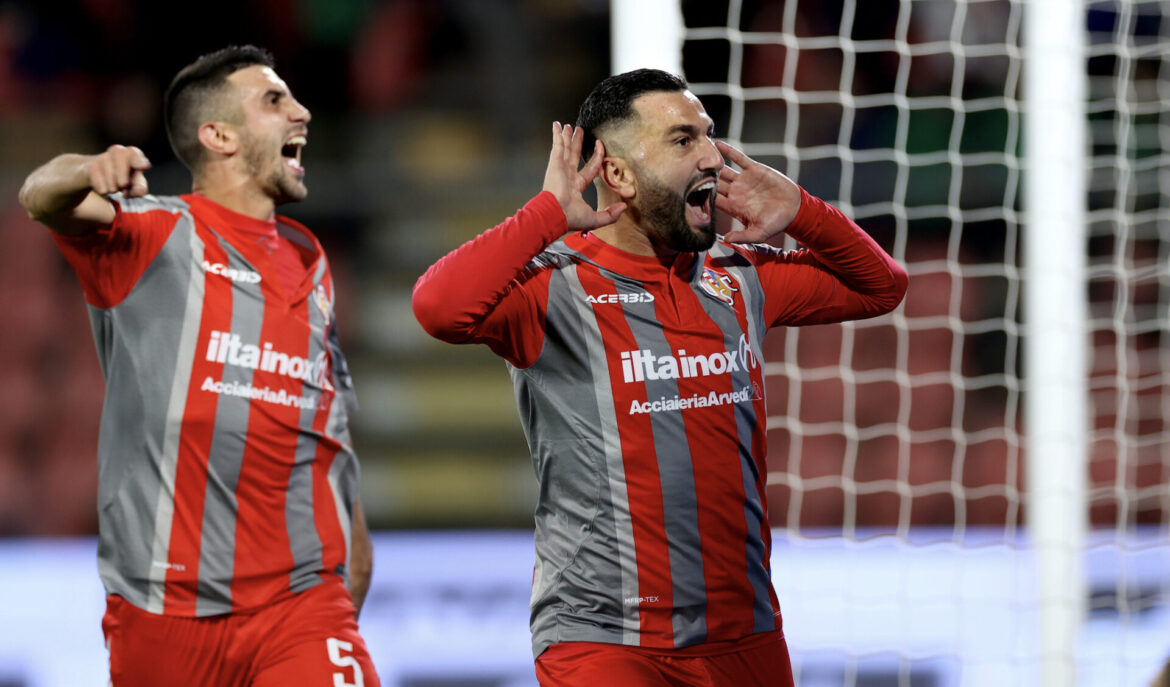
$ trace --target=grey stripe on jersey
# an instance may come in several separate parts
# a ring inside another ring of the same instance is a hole
[[[246,445],[246,435],[240,432],[222,431],[222,427],[240,427],[240,418],[247,418],[252,404],[249,397],[223,394],[217,396],[213,440],[208,452],[208,472],[204,500],[196,608],[199,616],[230,612],[232,567],[234,561],[237,503],[236,491]],[[265,305],[265,299],[260,282],[246,284],[234,284],[232,292],[231,332],[243,341],[260,341]],[[254,373],[249,367],[238,365],[224,365],[221,379],[224,384],[238,383],[242,387],[251,386]],[[225,240],[219,237],[219,244],[228,256],[228,268],[251,272],[259,271]]]
[[[598,427],[603,446],[615,540],[618,548],[621,598],[619,602],[622,613],[622,642],[636,644],[640,627],[639,603],[626,603],[626,599],[637,599],[640,595],[637,563],[632,521],[617,420],[604,345],[594,311],[586,300],[586,294],[579,280],[578,266],[563,271],[568,288],[557,295],[558,307],[575,307],[581,320],[591,325],[582,329],[585,339],[588,362],[595,383],[594,392],[599,413]],[[550,290],[550,312],[553,295]]]
[[[354,504],[359,495],[360,465],[353,451],[348,428],[348,408],[356,406],[356,400],[345,366],[345,360],[336,341],[335,329],[331,329],[329,343],[333,354],[334,374],[333,383],[337,392],[345,402],[332,402],[324,433],[341,443],[341,448],[334,458],[327,476],[334,502],[338,520],[342,529],[347,555],[352,555],[352,526],[354,513],[349,504]],[[347,557],[346,571],[332,571],[342,573],[348,580],[349,562]]]
[[[202,310],[203,275],[190,255],[202,253],[203,247],[185,203],[179,199],[148,196],[140,199],[120,199],[121,212],[129,214],[163,209],[178,215],[175,226],[158,256],[143,273],[134,289],[120,304],[108,309],[90,308],[98,353],[106,379],[99,452],[101,469],[99,507],[104,521],[99,534],[99,571],[106,589],[151,612],[163,612],[164,581],[168,568],[174,492],[182,412],[188,393],[190,362],[195,358]],[[138,379],[170,379],[166,397],[146,397]],[[158,455],[157,470],[135,470],[127,457],[145,451]],[[115,336],[118,331],[148,331],[157,333],[157,337],[131,340]],[[185,292],[182,313],[174,313],[176,287]],[[178,342],[174,348],[157,346],[158,339]],[[133,345],[150,347],[149,352],[129,349]],[[139,495],[153,495],[153,500],[138,499]]]
[[[327,478],[345,543],[347,555],[352,556],[352,528],[354,516],[353,506],[359,497],[360,473],[360,464],[352,448],[352,443],[348,427],[348,414],[357,410],[357,401],[347,363],[339,342],[333,314],[335,297],[334,293],[329,296],[328,305],[329,316],[322,319],[326,332],[325,343],[332,361],[332,384],[340,402],[336,400],[330,404],[330,411],[325,423],[324,434],[336,440],[341,446],[340,451],[336,454],[327,474]],[[318,284],[322,284],[325,277],[325,264],[322,260],[313,280]],[[348,557],[344,571],[333,571],[344,576],[348,580],[350,565]]]
[[[535,514],[536,542],[531,624],[534,656],[551,644],[560,641],[635,642],[640,621],[636,607],[624,607],[623,599],[637,596],[638,581],[624,471],[604,348],[592,310],[588,306],[574,266],[565,258],[547,254],[538,259],[565,260],[563,267],[550,275],[547,332],[538,365],[524,370],[508,366],[515,385],[517,404],[528,440],[541,489]],[[555,378],[543,374],[545,368],[558,370]]]
[[[316,527],[313,499],[313,467],[319,441],[313,434],[303,432],[298,435],[295,453],[295,463],[290,471],[285,508],[286,530],[294,563],[290,574],[290,589],[296,593],[312,587],[322,581],[317,572],[323,568],[323,546]],[[315,294],[309,294],[306,305],[310,326],[308,341],[308,360],[316,360],[324,353],[324,333],[329,324],[316,301]],[[300,409],[299,427],[312,427],[319,408],[317,404]],[[303,396],[314,394],[318,400],[321,396],[321,389],[316,380],[304,384]],[[321,261],[313,278],[314,283],[319,282],[324,270],[324,261]],[[346,537],[347,549],[350,540]]]
[[[652,413],[650,420],[662,494],[666,539],[668,546],[673,601],[672,622],[676,648],[704,642],[707,636],[706,617],[706,587],[699,530],[697,499],[692,457],[681,413]],[[653,302],[645,303],[635,297],[622,304],[627,323],[633,333],[639,350],[672,351],[655,314]],[[647,379],[644,383],[648,400],[678,397],[680,393],[677,379]],[[639,282],[612,275],[621,293],[637,294],[644,291]]]
[[[352,444],[351,437],[348,427],[348,415],[357,411],[357,400],[346,360],[340,346],[336,326],[328,328],[327,343],[333,367],[333,377],[332,382],[341,402],[332,402],[324,433],[340,442],[348,451]],[[356,456],[350,456],[356,462]]]
[[[322,545],[317,532],[313,511],[313,460],[316,454],[317,442],[302,434],[297,439],[296,462],[290,471],[288,482],[288,498],[285,506],[286,528],[293,564],[290,574],[290,589],[294,592],[303,591],[321,582],[321,578],[317,573],[322,567]],[[293,498],[293,494],[304,495],[304,499],[300,500]],[[302,414],[309,413],[310,409],[301,409]]]
[[[338,518],[343,534],[347,555],[345,577],[348,581],[349,561],[348,556],[352,554],[352,531],[353,513],[347,504],[355,503],[358,496],[359,464],[352,454],[347,449],[343,452],[338,452],[327,474],[327,480],[334,498],[334,503]]]
[[[767,556],[763,542],[762,527],[768,517],[756,486],[759,467],[753,462],[750,452],[742,452],[740,462],[745,498],[744,518],[747,532],[746,561],[745,567],[754,592],[753,607],[754,630],[761,633],[775,628],[770,594],[771,586],[768,569],[763,566]],[[748,321],[754,323],[762,322],[763,292],[756,273],[748,267],[747,261],[722,243],[716,243],[711,252],[737,283],[740,296],[749,315]],[[730,351],[739,346],[740,327],[733,308],[713,298],[707,297],[696,281],[693,286],[704,310],[724,333],[725,344]],[[751,447],[754,429],[759,420],[751,403],[737,403],[734,409],[740,446]],[[746,368],[732,372],[733,388],[741,389],[752,385],[750,369]],[[749,338],[752,352],[758,364],[763,363],[757,331],[753,329]]]

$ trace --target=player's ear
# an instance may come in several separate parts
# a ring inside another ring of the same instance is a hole
[[[624,158],[618,157],[604,157],[599,175],[604,185],[624,201],[631,199],[636,193],[636,181],[632,169]]]
[[[239,149],[239,137],[237,132],[230,126],[224,122],[211,121],[203,123],[198,130],[198,137],[202,145],[210,151],[223,155],[233,155]]]

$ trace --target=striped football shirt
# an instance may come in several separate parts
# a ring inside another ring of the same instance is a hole
[[[183,616],[205,616],[258,607],[321,583],[323,575],[346,575],[359,468],[347,430],[347,414],[353,407],[353,390],[336,335],[333,283],[321,244],[306,228],[281,216],[268,223],[238,214],[194,193],[177,197],[112,198],[117,213],[111,225],[80,237],[54,236],[85,291],[99,360],[106,382],[99,443],[99,572],[107,591],[151,612]],[[304,277],[291,294],[282,285],[266,244],[255,238],[265,233],[292,242],[307,261]]]
[[[442,258],[415,284],[414,307],[421,324],[436,337],[455,343],[484,343],[507,360],[539,484],[531,615],[534,655],[556,642],[587,641],[675,649],[781,630],[781,615],[769,568],[771,542],[766,495],[766,403],[761,343],[768,327],[827,323],[876,316],[895,308],[906,289],[906,273],[859,227],[831,206],[803,192],[800,212],[786,231],[809,248],[787,252],[761,245],[741,246],[718,240],[709,251],[666,259],[628,254],[586,233],[566,234],[566,219],[553,195],[542,192],[513,217]]]

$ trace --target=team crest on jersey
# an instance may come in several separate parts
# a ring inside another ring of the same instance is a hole
[[[736,283],[729,276],[719,274],[710,269],[705,267],[702,272],[700,280],[700,285],[705,292],[715,298],[729,305],[734,305],[734,293],[739,290],[732,284]]]
[[[315,290],[313,296],[317,306],[321,312],[327,324],[331,321],[331,305],[327,294],[324,285],[318,285]]]

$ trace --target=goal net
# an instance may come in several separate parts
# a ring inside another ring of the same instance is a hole
[[[1169,5],[1153,0],[1070,3],[1067,27],[1035,12],[1042,0],[739,0],[655,3],[614,0],[614,69],[656,65],[681,71],[716,122],[719,135],[851,215],[908,269],[912,281],[904,304],[892,315],[846,325],[775,330],[766,341],[769,413],[769,501],[776,545],[774,573],[800,685],[1145,685],[1170,654],[1170,427],[1170,224]],[[1074,75],[1036,74],[1029,39],[1073,67]],[[1070,96],[1071,109],[1028,103],[1042,88]],[[645,64],[663,29],[676,29],[659,64]],[[1041,154],[1047,133],[1057,139],[1056,154]],[[1068,383],[1048,384],[1051,369]],[[1045,419],[1064,412],[1064,425]]]

